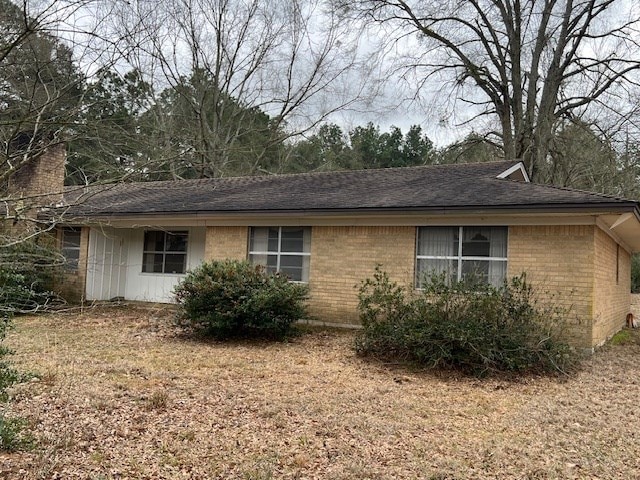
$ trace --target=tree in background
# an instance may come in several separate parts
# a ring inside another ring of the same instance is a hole
[[[143,116],[144,126],[157,129],[150,136],[158,135],[155,149],[147,160],[161,178],[202,178],[219,176],[255,174],[262,170],[269,171],[279,163],[279,157],[285,135],[281,125],[258,107],[245,106],[238,99],[221,92],[215,93],[216,83],[205,70],[194,71],[189,77],[181,77],[176,84],[165,89],[158,97],[154,105]]]
[[[471,133],[463,139],[452,143],[439,150],[438,155],[438,163],[471,163],[504,160],[504,154],[501,148],[488,140],[485,136],[480,135],[476,133]]]
[[[242,106],[235,98],[224,97],[224,107],[218,128],[214,126],[216,106],[211,104],[215,96],[210,93],[215,86],[205,72],[193,72],[190,76],[181,78],[178,83],[157,93],[139,70],[132,70],[123,75],[108,69],[99,72],[95,79],[87,83],[83,109],[70,127],[68,183],[82,184],[116,180],[141,181],[255,174],[261,171],[277,172],[282,166],[284,132],[274,131],[274,121],[258,108]],[[218,159],[219,172],[213,170],[213,158]],[[194,102],[200,104],[203,114],[193,109]],[[217,135],[202,133],[216,131]]]
[[[304,139],[299,140],[289,146],[286,167],[286,171],[294,173],[337,170],[343,168],[349,168],[352,164],[352,154],[348,139],[340,126],[332,123],[325,123],[319,127],[317,132]]]
[[[418,125],[411,125],[404,137],[402,147],[401,166],[408,165],[418,165],[434,163],[435,148],[433,143],[426,134],[422,132],[422,127]]]
[[[623,173],[618,168],[618,156],[611,143],[597,134],[590,125],[580,122],[565,122],[552,140],[549,161],[542,168],[545,176],[554,185],[577,188],[615,195],[623,195],[623,192],[619,191],[619,181]]]
[[[432,156],[434,152],[433,144],[426,135],[422,134],[421,127],[417,125],[411,126],[407,134],[403,135],[402,131],[397,127],[392,126],[389,132],[380,133],[380,128],[369,122],[365,127],[356,127],[349,132],[349,136],[354,158],[354,163],[360,168],[376,168],[399,167],[428,164],[433,162]]]
[[[391,127],[390,132],[380,133],[380,128],[372,123],[368,123],[364,127],[358,126],[349,132],[349,136],[355,164],[362,168],[379,168],[395,166],[395,163],[401,161],[400,154],[403,137],[402,133],[398,127]]]
[[[322,171],[344,169],[359,169],[413,166],[434,163],[436,159],[436,150],[430,139],[422,133],[421,127],[417,125],[411,126],[406,135],[397,127],[392,126],[388,132],[381,132],[379,127],[370,122],[366,125],[355,127],[345,135],[337,124],[323,124],[316,133],[305,140],[299,141],[290,146],[287,171]]]
[[[130,2],[109,1],[112,23],[105,22],[103,34],[113,33],[129,44],[127,60],[170,87],[163,99],[172,113],[178,110],[188,118],[191,138],[187,148],[178,147],[178,151],[190,158],[189,168],[199,176],[220,176],[239,173],[254,173],[278,168],[277,147],[291,137],[313,129],[328,115],[361,97],[366,76],[354,76],[349,74],[364,65],[356,62],[358,46],[344,41],[353,38],[347,26],[338,22],[331,12],[322,10],[320,0],[280,0],[276,1],[252,0],[245,2],[210,0],[186,0],[179,2],[161,0],[150,2]],[[175,158],[175,141],[168,140],[166,156],[169,161]],[[163,117],[170,126],[175,117]],[[172,174],[181,177],[178,167]],[[159,114],[168,112],[165,104]]]
[[[4,32],[0,38],[0,184],[7,180],[14,171],[47,148],[51,142],[58,142],[65,127],[76,119],[82,103],[84,77],[73,61],[73,50],[48,33],[47,28],[51,26],[49,17],[45,15],[29,16],[26,3],[20,8],[8,0],[0,0],[0,29]],[[55,11],[48,14],[55,15]]]
[[[127,177],[138,180],[142,179],[139,173],[145,169],[144,161],[148,160],[149,150],[153,144],[151,132],[159,127],[145,124],[147,113],[154,103],[154,91],[152,86],[142,78],[141,72],[133,69],[122,76],[112,69],[103,69],[96,74],[95,78],[86,84],[82,107],[75,119],[67,127],[68,145],[67,184],[87,184],[105,181],[112,181]]]
[[[412,70],[428,79],[454,72],[454,86],[484,114],[496,114],[507,130],[471,135],[439,151],[417,125],[405,134],[395,126],[385,133],[372,123],[345,131],[337,125],[320,123],[330,112],[349,103],[340,86],[354,78],[357,46],[343,46],[358,39],[330,13],[322,15],[315,0],[285,2],[277,8],[260,0],[240,3],[207,1],[114,3],[110,1],[70,0],[55,3],[72,11],[101,4],[110,8],[97,37],[118,32],[121,42],[97,44],[106,52],[118,50],[121,62],[140,66],[121,74],[109,62],[86,78],[72,54],[84,45],[69,46],[51,34],[62,10],[28,10],[29,1],[19,4],[2,0],[0,19],[8,32],[0,38],[0,89],[0,132],[3,137],[2,178],[64,133],[70,144],[68,165],[71,183],[92,183],[97,181],[170,179],[357,168],[375,168],[509,158],[516,147],[538,180],[616,194],[635,195],[636,158],[633,140],[614,150],[613,138],[602,132],[602,125],[577,119],[574,114],[590,115],[589,105],[603,101],[615,86],[632,78],[636,64],[616,53],[598,62],[594,55],[608,52],[614,37],[621,48],[629,45],[628,23],[612,31],[618,17],[610,10],[618,1],[568,3],[561,12],[559,3],[459,2],[444,7],[426,2],[419,7],[420,15],[410,2],[371,0],[354,3],[349,11],[369,12],[382,28],[393,25],[418,35],[428,64],[413,64]],[[574,83],[589,70],[603,84],[593,96],[576,97],[591,92],[590,82]],[[587,54],[597,32],[610,34],[597,52]],[[437,62],[443,52],[457,58],[457,63]],[[448,36],[450,25],[459,25],[455,38]],[[624,75],[615,69],[629,66]],[[477,17],[476,25],[463,19]],[[522,79],[520,90],[513,82]],[[520,57],[513,43],[520,45]]]
[[[548,158],[559,122],[573,118],[601,119],[607,114],[623,120],[627,112],[636,107],[632,96],[636,89],[640,61],[637,31],[640,23],[634,4],[623,0],[533,1],[507,0],[424,1],[400,0],[360,0],[356,2],[335,0],[345,14],[379,33],[400,50],[411,52],[397,60],[405,70],[405,76],[413,76],[416,93],[434,83],[443,84],[474,113],[473,119],[489,119],[497,127],[489,132],[502,147],[505,158],[522,158],[532,179],[545,181],[543,167]]]

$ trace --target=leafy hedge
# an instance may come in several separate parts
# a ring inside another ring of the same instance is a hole
[[[10,246],[1,246],[0,251],[0,312],[9,315],[24,313],[31,313],[42,310],[60,300],[58,296],[50,290],[61,260],[60,255],[53,250],[34,241],[23,241]],[[0,245],[8,239],[0,237]]]
[[[308,289],[306,285],[290,282],[284,274],[267,274],[263,268],[246,262],[228,260],[205,263],[190,272],[174,291],[180,309],[179,314],[180,323],[193,329],[221,338],[237,336],[254,336],[280,338],[287,335],[290,331],[294,322],[307,317],[305,301],[308,295]]]
[[[58,259],[54,251],[33,241],[23,241],[14,243],[12,239],[0,235],[0,403],[9,400],[9,387],[32,377],[32,375],[19,372],[10,360],[10,356],[13,352],[3,343],[12,324],[12,319],[16,314],[33,312],[41,310],[58,298],[50,290],[56,265]],[[26,431],[26,422],[19,418],[10,418],[0,411],[0,451],[10,451],[31,448],[31,435]]]
[[[358,353],[382,358],[414,362],[433,368],[452,368],[479,375],[500,371],[566,371],[576,359],[573,349],[561,339],[564,311],[554,307],[541,307],[536,301],[533,290],[522,275],[498,288],[469,281],[449,282],[442,276],[435,276],[425,281],[419,293],[390,281],[388,274],[377,268],[373,278],[363,281],[359,291],[359,314],[364,328],[357,338],[355,347]]]
[[[44,309],[59,299],[50,289],[57,266],[60,259],[56,252],[34,240],[16,241],[12,238],[0,235],[0,401],[6,400],[8,387],[30,376],[18,373],[9,360],[9,356],[13,352],[2,343],[12,325],[12,319],[16,314],[37,312]]]
[[[7,400],[8,394],[7,389],[12,385],[22,380],[23,376],[17,371],[9,360],[9,356],[13,353],[9,348],[2,344],[6,336],[8,331],[11,327],[11,317],[8,315],[0,313],[0,402],[3,402]]]

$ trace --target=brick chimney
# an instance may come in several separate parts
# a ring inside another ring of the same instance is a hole
[[[9,196],[16,200],[22,200],[24,204],[36,208],[55,204],[61,201],[64,187],[66,151],[66,145],[62,142],[52,144],[46,147],[44,151],[18,168],[8,181],[8,190]]]

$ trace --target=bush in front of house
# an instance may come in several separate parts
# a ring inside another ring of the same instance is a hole
[[[387,273],[377,268],[373,277],[362,282],[359,292],[359,312],[363,330],[357,337],[355,347],[359,354],[381,358],[386,360],[414,362],[432,368],[450,368],[481,376],[495,372],[515,372],[534,371],[541,372],[566,371],[576,360],[576,353],[561,337],[565,312],[560,308],[538,304],[533,289],[524,276],[514,278],[500,287],[495,287],[470,280],[464,281],[449,281],[443,276],[433,276],[424,280],[421,291],[415,291],[391,281]]]
[[[13,385],[33,377],[31,374],[25,374],[18,371],[10,360],[13,351],[4,344],[7,333],[12,327],[13,317],[18,314],[42,311],[52,304],[58,297],[50,291],[56,264],[60,261],[55,251],[31,239],[21,240],[6,236],[0,232],[0,402],[9,401],[9,388]],[[28,449],[32,445],[31,436],[26,430],[26,422],[19,418],[11,418],[0,411],[0,451],[13,451],[21,449]]]
[[[15,384],[28,380],[33,375],[20,373],[14,366],[9,357],[14,352],[3,344],[6,337],[7,333],[12,326],[12,315],[0,309],[0,403],[5,402],[9,400],[9,387]],[[32,444],[32,437],[26,430],[26,422],[22,419],[7,416],[0,410],[0,451],[13,451],[30,448]]]
[[[25,313],[33,313],[44,310],[60,302],[60,298],[51,290],[54,276],[61,261],[60,255],[54,250],[34,240],[14,241],[10,238],[0,236],[0,314],[10,315]]]
[[[308,294],[308,287],[303,284],[290,282],[286,276],[277,273],[273,274],[267,273],[263,267],[252,265],[245,261],[226,260],[207,262],[187,274],[186,278],[175,288],[174,293],[179,306],[179,320],[182,325],[218,338],[225,338],[241,336],[252,336],[272,338],[282,338],[291,332],[293,322],[307,318],[306,301]]]
[[[12,327],[11,316],[0,312],[0,402],[6,401],[8,397],[8,393],[7,389],[14,384],[23,380],[25,376],[21,374],[14,368],[13,364],[9,361],[9,357],[13,352],[7,347],[3,343],[8,331]]]

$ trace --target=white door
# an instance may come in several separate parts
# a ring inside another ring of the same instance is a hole
[[[86,296],[87,300],[108,300],[118,297],[123,297],[125,292],[127,248],[123,236],[118,234],[117,230],[112,228],[91,227],[90,232],[87,265]]]

